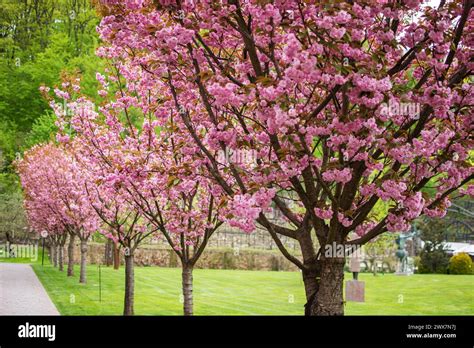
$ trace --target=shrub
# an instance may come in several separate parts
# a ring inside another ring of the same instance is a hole
[[[222,263],[223,269],[235,269],[236,267],[235,263],[235,259],[232,251],[225,251],[222,257],[223,257]]]
[[[418,254],[418,256],[415,256],[414,259],[414,263],[415,269],[419,269],[421,262],[421,258]]]
[[[178,261],[176,253],[172,250],[169,250],[170,255],[169,262],[169,267],[178,267]]]
[[[429,245],[425,245],[425,248],[421,251],[418,269],[418,273],[446,273],[449,261],[449,257],[443,249],[443,247],[433,248]]]
[[[448,269],[450,274],[472,274],[473,272],[473,264],[472,260],[468,254],[466,253],[459,253],[457,254],[452,256],[449,261],[449,265]]]
[[[280,269],[280,260],[277,255],[272,255],[271,260],[271,270],[274,271],[279,271]]]

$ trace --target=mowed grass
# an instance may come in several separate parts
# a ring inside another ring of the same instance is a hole
[[[302,279],[299,272],[283,272],[197,269],[194,272],[194,315],[302,315],[305,301]],[[450,275],[424,275],[398,276],[391,274],[379,275],[361,274],[359,280],[365,281],[366,291],[366,303],[347,302],[345,309],[346,315],[474,315],[474,276]],[[67,278],[65,272],[60,272],[48,264],[43,267],[37,263],[32,266],[62,315],[121,315],[123,308],[124,284],[124,269],[114,270],[110,267],[101,266],[102,290],[102,301],[99,301],[99,274],[97,265],[88,266],[88,283],[84,285],[78,283],[79,269],[76,265],[76,276]],[[135,314],[140,315],[182,315],[181,290],[181,274],[179,268],[135,267]],[[350,279],[350,275],[346,273],[346,279]]]
[[[20,263],[37,264],[41,264],[42,260],[43,251],[40,249],[31,256],[33,257],[4,257],[4,253],[0,253],[0,263]],[[44,263],[48,263],[49,261],[49,257],[47,253],[45,253],[44,259]]]

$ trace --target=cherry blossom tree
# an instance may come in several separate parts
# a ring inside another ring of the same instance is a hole
[[[134,315],[134,252],[140,244],[143,241],[155,231],[147,220],[145,220],[142,213],[126,200],[118,189],[112,183],[112,187],[102,184],[100,185],[87,185],[87,190],[92,206],[102,220],[108,228],[102,229],[105,236],[121,246],[124,254],[125,264],[125,276],[124,315]]]
[[[41,237],[45,238],[49,247],[50,261],[54,267],[58,267],[59,271],[64,271],[64,247],[67,237],[67,233],[63,225],[57,223],[54,218],[51,218],[51,212],[47,215],[41,213],[45,208],[45,206],[38,205],[39,201],[38,200],[28,199],[24,204],[27,215],[27,219],[30,227],[35,231],[39,231],[44,235]],[[46,210],[50,210],[48,206]]]
[[[63,91],[56,90],[56,96],[67,99],[68,117],[56,101],[51,103],[59,118],[60,131],[57,138],[64,143],[87,170],[89,178],[86,189],[93,208],[113,232],[104,231],[107,237],[118,241],[126,250],[126,289],[124,314],[133,314],[133,253],[141,241],[154,233],[164,239],[181,260],[182,268],[183,308],[185,315],[193,315],[193,300],[192,296],[193,268],[204,250],[210,237],[223,222],[221,215],[225,213],[226,201],[222,189],[206,177],[207,171],[202,172],[200,162],[194,158],[195,151],[192,139],[171,120],[157,129],[158,124],[147,111],[156,106],[149,97],[150,91],[137,92],[133,85],[123,86],[120,80],[122,75],[130,75],[134,72],[112,66],[108,77],[98,74],[97,79],[104,89],[99,92],[105,101],[99,108],[80,94],[74,83],[63,82]],[[73,140],[66,134],[72,130],[75,136]]]
[[[221,1],[165,0],[102,0],[98,6],[104,17],[98,30],[105,43],[97,53],[119,66],[127,85],[152,99],[153,108],[142,111],[152,115],[157,124],[165,126],[172,117],[179,130],[185,130],[194,144],[193,158],[230,200],[229,222],[251,233],[257,222],[268,231],[284,256],[301,269],[306,293],[306,313],[314,315],[340,315],[344,313],[342,296],[344,258],[325,253],[332,244],[361,245],[382,233],[407,230],[412,220],[423,214],[442,217],[445,213],[453,193],[474,194],[472,159],[468,156],[473,147],[472,77],[474,20],[471,0],[441,1],[437,7],[425,6],[421,0],[385,1],[346,1],[334,2],[225,0]],[[221,161],[221,154],[229,151],[255,154],[254,161]],[[293,256],[280,241],[282,235],[299,241],[302,257]],[[272,207],[280,211],[286,220],[279,224],[268,217]],[[389,206],[382,218],[372,213],[380,201]],[[131,103],[126,97],[121,103]]]
[[[104,224],[100,231],[104,236],[121,246],[124,254],[125,264],[125,274],[124,315],[134,315],[134,253],[139,245],[156,231],[150,222],[144,218],[143,213],[130,201],[128,193],[124,188],[115,170],[116,168],[109,165],[114,159],[104,157],[103,153],[98,157],[87,149],[87,142],[78,136],[72,144],[74,155],[82,165],[86,167],[88,179],[85,184],[85,189],[91,205]],[[119,147],[115,147],[114,151],[115,161],[121,153],[117,151]]]
[[[52,198],[49,188],[50,182],[44,172],[45,167],[34,158],[37,154],[42,154],[45,148],[36,147],[26,154],[23,160],[17,164],[21,179],[25,198],[24,204],[27,215],[28,222],[31,228],[39,233],[43,233],[45,239],[47,238],[50,249],[50,260],[55,268],[59,265],[59,270],[63,272],[63,266],[64,260],[63,255],[63,251],[67,236],[66,226],[59,212],[61,208],[60,201]]]
[[[182,137],[175,129],[160,147],[150,152],[140,151],[147,158],[145,167],[133,165],[133,168],[139,168],[153,174],[136,181],[130,188],[133,193],[134,201],[138,209],[142,210],[149,221],[157,228],[181,261],[182,271],[182,290],[184,315],[193,315],[193,269],[206,247],[208,242],[212,235],[222,224],[224,220],[223,214],[227,211],[225,198],[220,187],[216,187],[211,181],[200,173],[199,167],[193,159],[193,154],[190,140],[185,142],[186,137]],[[165,132],[161,130],[160,137],[164,137]]]
[[[99,229],[99,219],[90,204],[84,188],[85,181],[84,172],[76,160],[62,147],[51,143],[38,145],[27,151],[17,165],[25,195],[25,205],[30,223],[35,230],[40,232],[46,230],[54,244],[59,243],[60,266],[62,262],[62,251],[67,234],[71,235],[68,253],[68,275],[72,275],[74,238],[71,236],[77,236],[81,242],[80,283],[86,283],[87,242],[91,233]]]

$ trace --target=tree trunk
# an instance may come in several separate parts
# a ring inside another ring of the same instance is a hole
[[[321,267],[320,280],[319,279],[318,290],[313,301],[311,311],[311,315],[322,316],[327,316],[344,315],[343,288],[344,270],[345,258],[320,258]]]
[[[58,243],[55,247],[55,267],[58,267],[59,265],[59,254],[60,246]]]
[[[86,274],[87,254],[88,248],[87,244],[87,240],[81,240],[81,255],[80,274],[80,278],[79,282],[85,284],[86,282]]]
[[[74,234],[70,234],[69,242],[68,247],[68,259],[67,276],[69,277],[74,275],[74,252],[75,240],[75,236]]]
[[[64,271],[64,247],[63,245],[59,245],[58,248],[58,259],[59,271]]]
[[[55,266],[56,268],[58,264],[57,251],[57,245],[52,245],[51,250],[51,255],[54,268]]]
[[[53,249],[51,244],[48,244],[47,249],[48,247],[49,253],[49,258],[50,264],[53,264]]]
[[[54,253],[52,244],[49,244],[48,249],[49,247],[49,260],[51,264],[53,264],[54,256],[53,258],[54,254],[53,256]]]
[[[311,315],[311,310],[313,301],[318,289],[319,267],[319,263],[317,259],[313,242],[311,236],[311,230],[310,228],[300,234],[298,240],[303,258],[303,263],[305,268],[301,270],[302,274],[305,291],[306,300],[305,309],[305,315]]]
[[[130,253],[129,255],[125,255],[125,289],[124,306],[124,310],[123,315],[134,315],[134,261],[133,254]]]
[[[107,241],[105,245],[105,265],[108,266],[112,265],[113,259],[113,242],[111,239],[107,239]]]
[[[183,307],[185,316],[193,316],[193,273],[192,275],[193,269],[193,265],[183,264],[182,267],[182,280],[183,302],[184,300]]]
[[[117,270],[119,269],[120,265],[120,254],[119,249],[117,243],[114,243],[113,257],[114,265],[114,269]]]
[[[305,315],[310,317],[311,313],[311,306],[314,300],[316,294],[318,290],[318,282],[317,278],[319,277],[319,273],[314,269],[309,270],[302,270],[303,281],[305,290],[306,301],[305,308]]]

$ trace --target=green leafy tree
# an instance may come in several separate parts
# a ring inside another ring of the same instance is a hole
[[[445,232],[447,228],[448,222],[444,219],[426,219],[418,222],[419,228],[421,232],[421,238],[425,243],[421,252],[418,270],[419,273],[446,273],[449,261],[449,257],[444,249]]]
[[[34,121],[32,127],[25,140],[25,147],[28,148],[36,144],[45,143],[52,140],[54,135],[57,131],[57,127],[55,123],[57,119],[55,115],[52,111],[47,111],[42,115]]]
[[[7,0],[0,3],[0,77],[0,123],[6,131],[15,138],[17,142],[0,143],[8,161],[12,160],[11,155],[21,148],[26,138],[31,139],[25,136],[31,129],[36,119],[43,115],[49,108],[48,104],[41,96],[39,89],[40,85],[54,86],[59,84],[62,71],[77,72],[83,77],[84,85],[82,87],[86,94],[95,93],[97,84],[94,78],[100,64],[96,64],[99,60],[95,55],[98,39],[95,28],[99,20],[89,0],[26,0],[22,2]]]

